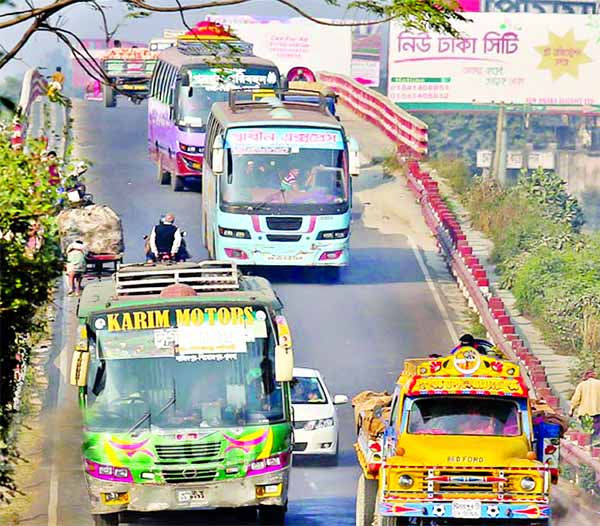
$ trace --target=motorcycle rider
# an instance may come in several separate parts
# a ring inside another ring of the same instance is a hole
[[[167,213],[162,219],[160,223],[154,226],[150,235],[149,242],[150,251],[147,254],[147,263],[154,263],[159,255],[164,254],[170,255],[170,258],[176,261],[179,259],[181,246],[183,237],[180,229],[174,224],[175,216],[171,213]]]

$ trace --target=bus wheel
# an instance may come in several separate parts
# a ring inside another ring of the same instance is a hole
[[[258,511],[259,519],[262,524],[281,525],[285,522],[286,506],[259,506]]]
[[[162,166],[162,161],[160,157],[160,153],[158,154],[157,167],[157,179],[159,183],[159,184],[164,185],[168,184],[170,176],[169,172],[165,171]]]
[[[183,178],[179,177],[174,174],[171,174],[171,186],[173,190],[173,191],[178,192],[183,190],[184,188],[184,183]]]
[[[356,499],[356,526],[370,526],[372,525],[375,512],[375,505],[377,496],[378,486],[377,480],[367,479],[362,472],[358,480]]]
[[[108,514],[97,514],[93,515],[94,523],[95,526],[119,526],[119,513],[110,513]]]
[[[111,86],[105,85],[103,87],[103,98],[104,106],[107,107],[115,107],[116,105],[116,98],[114,90]]]

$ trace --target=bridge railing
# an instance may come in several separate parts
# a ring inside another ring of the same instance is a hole
[[[428,153],[428,135],[427,124],[397,106],[386,97],[371,89],[364,86],[347,76],[328,72],[318,72],[318,81],[334,89],[340,98],[340,102],[364,119],[377,127],[396,143],[400,154],[414,158],[421,159]]]
[[[36,68],[30,68],[25,74],[23,81],[19,103],[19,107],[24,115],[29,115],[32,106],[38,97],[45,95],[48,87],[48,83],[45,77]]]

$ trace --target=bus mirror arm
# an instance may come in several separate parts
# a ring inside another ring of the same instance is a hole
[[[351,176],[358,176],[360,172],[360,160],[359,149],[357,141],[353,138],[348,138],[348,171]]]
[[[90,355],[89,351],[76,350],[73,354],[70,375],[70,383],[75,386],[84,387],[87,385],[87,376],[90,359]]]
[[[276,345],[275,350],[275,378],[277,382],[290,382],[293,378],[293,366],[294,368],[293,352],[292,348],[288,346]]]
[[[213,144],[212,157],[212,161],[211,166],[212,170],[215,174],[219,174],[223,173],[224,167],[224,143],[223,138],[219,135],[217,135],[214,140]]]

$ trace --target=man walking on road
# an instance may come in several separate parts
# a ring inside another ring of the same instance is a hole
[[[577,415],[581,420],[584,417],[591,417],[593,421],[592,442],[592,446],[600,446],[600,382],[594,370],[589,370],[584,374],[583,379],[577,386],[571,400],[570,417],[577,409]]]

